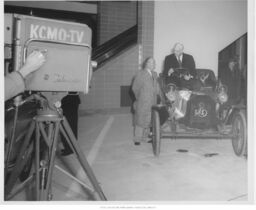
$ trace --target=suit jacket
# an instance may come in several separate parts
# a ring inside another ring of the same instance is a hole
[[[23,77],[17,72],[15,71],[10,74],[6,75],[4,80],[5,90],[5,101],[8,100],[13,97],[19,93],[24,91],[25,89],[25,85]]]
[[[171,54],[165,57],[163,73],[163,74],[166,79],[168,76],[168,72],[170,68],[180,68],[179,63],[175,55],[176,54]],[[195,62],[193,56],[192,56],[188,54],[183,53],[182,65],[181,68],[185,68],[190,69],[191,73],[191,75],[196,76],[195,66]]]
[[[160,88],[158,83],[157,78],[158,77],[156,72],[152,72],[152,76],[145,70],[143,69],[138,72],[133,82],[132,87],[136,100],[134,104],[135,113],[134,118],[134,124],[143,128],[147,128],[150,126],[151,122],[151,109],[153,105],[157,104],[157,97],[160,93]]]

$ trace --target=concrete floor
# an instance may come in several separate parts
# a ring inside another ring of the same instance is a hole
[[[80,146],[92,168],[108,201],[157,201],[180,202],[236,202],[243,203],[248,200],[247,177],[247,159],[235,156],[230,140],[187,140],[179,139],[175,140],[163,139],[161,145],[161,152],[158,158],[154,157],[151,144],[145,142],[139,146],[135,146],[132,140],[133,136],[132,117],[128,111],[117,112],[82,113],[79,119],[79,134],[78,139]],[[53,200],[58,201],[86,201],[95,199],[86,189],[60,171],[56,169],[53,175]],[[57,157],[56,164],[75,175],[89,185],[91,184],[85,177],[83,171],[74,155],[66,157]],[[26,200],[28,196],[25,190],[14,197],[13,200]],[[216,155],[209,157],[204,156],[210,153],[216,153]],[[188,152],[179,152],[180,149],[187,150]]]

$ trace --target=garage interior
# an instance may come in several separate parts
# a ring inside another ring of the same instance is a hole
[[[238,157],[234,154],[230,140],[170,140],[166,139],[162,141],[161,152],[159,158],[155,158],[152,151],[152,145],[147,143],[135,147],[132,140],[132,128],[131,116],[127,109],[122,112],[118,111],[110,113],[90,113],[80,116],[78,124],[87,126],[79,126],[79,134],[78,141],[92,168],[102,188],[104,193],[109,201],[167,201],[172,202],[197,201],[201,202],[205,201],[216,202],[243,202],[248,200],[247,176],[247,159]],[[53,176],[53,201],[83,201],[92,199],[86,190],[68,176],[56,169]],[[84,173],[76,158],[72,155],[65,157],[57,156],[56,165],[65,169],[88,183],[84,176]],[[12,200],[21,201],[27,200],[30,196],[25,192],[32,192],[29,189],[16,195]],[[87,140],[83,140],[85,135]],[[181,152],[184,150],[188,152]]]
[[[134,99],[131,90],[131,83],[134,76],[139,71],[144,60],[150,56],[154,57],[157,63],[156,72],[161,73],[164,57],[169,54],[174,43],[178,41],[183,43],[186,51],[194,56],[197,68],[212,69],[217,77],[219,69],[219,58],[239,53],[241,68],[248,63],[250,56],[247,57],[247,41],[238,41],[248,33],[247,12],[248,2],[244,0],[232,1],[222,1],[209,0],[205,1],[86,1],[75,2],[71,1],[51,2],[4,1],[4,13],[11,13],[76,22],[86,24],[92,29],[92,59],[99,64],[94,70],[88,94],[79,93],[80,99],[78,125],[78,143],[80,148],[87,160],[102,190],[108,201],[139,201],[153,204],[159,202],[179,203],[190,202],[231,203],[240,204],[252,202],[250,149],[246,155],[238,156],[234,153],[231,139],[166,138],[161,140],[160,155],[155,157],[151,143],[143,143],[138,146],[134,145],[133,138],[133,119],[132,106]],[[74,154],[65,157],[60,155],[60,151],[63,146],[59,141],[51,186],[52,201],[94,201],[99,199],[95,197],[91,184]],[[17,201],[32,201],[34,193],[33,185],[26,184],[7,200],[8,202]],[[76,179],[80,179],[83,183],[79,184]],[[248,109],[253,105],[248,102]],[[71,173],[72,177],[65,172]]]

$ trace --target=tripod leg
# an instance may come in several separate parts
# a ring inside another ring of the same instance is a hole
[[[54,125],[56,128],[55,124],[56,125],[55,123],[50,123],[49,127],[48,138],[49,140],[53,139],[53,135],[54,135],[53,133],[54,129]],[[48,188],[49,190],[47,192],[48,196],[47,197],[48,200],[52,200],[52,179]],[[54,151],[55,153],[56,151],[56,147]],[[56,132],[59,133],[59,132],[60,131]],[[52,178],[52,175],[51,176]]]
[[[10,177],[9,177],[7,182],[6,184],[5,191],[5,195],[8,195],[11,191],[15,184],[17,179],[19,176],[26,162],[25,163],[26,159],[25,157],[29,154],[26,154],[26,150],[29,143],[32,135],[35,128],[35,121],[33,120],[30,125],[28,132],[25,138],[24,142],[22,146],[19,154],[17,158],[15,167],[14,168],[11,173]]]
[[[55,155],[58,139],[60,123],[60,120],[57,121],[49,122],[48,121],[46,126],[43,121],[42,123],[41,121],[37,122],[36,133],[36,145],[35,143],[36,149],[36,200],[44,200],[42,201],[50,200],[52,196],[51,195],[51,189],[52,174],[54,165]],[[50,144],[47,144],[48,148],[43,151],[40,151],[40,141],[44,142],[48,142]],[[48,130],[48,134],[46,135],[45,129],[46,130]],[[44,134],[40,136],[40,131]],[[40,152],[42,152],[42,155],[40,155]]]
[[[46,121],[41,121],[39,116],[39,118],[37,118],[36,129],[35,153],[35,160],[36,188],[36,200],[45,200],[46,195],[45,186],[48,169],[48,149],[47,149],[40,143],[46,143],[48,148],[49,146],[50,148],[49,142],[51,142],[51,137],[45,133],[47,132],[45,131],[48,127],[49,122],[45,123],[44,122]],[[49,126],[51,129],[53,128]]]
[[[17,123],[18,113],[19,107],[17,106],[15,106],[15,113],[14,117],[13,126],[11,138],[8,144],[7,153],[6,151],[7,155],[6,156],[5,167],[6,165],[5,169],[4,174],[6,178],[8,170],[8,165],[12,150],[15,139],[16,129]]]
[[[62,120],[63,125],[62,125],[64,129],[67,133],[69,138],[67,140],[69,143],[72,149],[77,156],[80,163],[88,177],[94,188],[98,194],[101,200],[106,200],[106,198],[100,186],[99,185],[97,180],[90,166],[82,152],[72,131],[65,117],[63,117],[63,122]],[[63,129],[60,130],[63,132]]]
[[[46,193],[44,199],[45,200],[49,200],[51,197],[51,188],[52,176],[54,164],[56,152],[56,148],[57,146],[59,133],[60,123],[58,120],[56,123],[55,121],[55,128],[53,140],[51,149],[50,154],[50,160],[48,169],[46,185],[45,192]],[[51,132],[51,127],[50,129],[50,134]]]
[[[37,122],[36,125],[36,133],[35,150],[35,166],[36,182],[36,200],[39,200],[40,196],[40,167],[39,163],[40,165],[40,128],[39,123],[41,122]]]

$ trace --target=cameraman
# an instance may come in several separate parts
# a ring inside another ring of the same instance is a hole
[[[24,65],[17,71],[15,71],[9,74],[4,78],[5,88],[5,101],[11,98],[24,91],[25,89],[25,83],[24,79],[31,73],[35,71],[41,67],[45,62],[45,56],[39,51],[33,51],[27,58]]]

